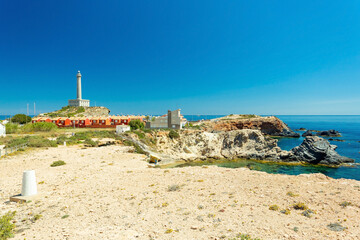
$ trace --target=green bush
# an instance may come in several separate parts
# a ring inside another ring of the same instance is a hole
[[[11,119],[11,122],[22,124],[28,123],[31,122],[31,117],[28,116],[24,114],[18,114],[14,115]]]
[[[53,141],[43,137],[39,136],[32,136],[28,138],[28,147],[33,147],[37,148],[44,147],[57,147],[57,145],[56,141]]]
[[[0,217],[0,240],[5,240],[14,236],[14,233],[15,225],[12,221],[16,213],[15,211],[13,212],[9,212],[4,215]]]
[[[85,140],[84,143],[86,146],[95,147],[99,146],[98,145],[98,143],[89,138]]]
[[[131,128],[131,130],[143,129],[145,126],[143,122],[138,119],[134,120],[131,120],[129,123],[129,124]]]
[[[170,130],[169,135],[170,138],[173,139],[180,138],[180,136],[178,132],[173,130]]]
[[[54,130],[58,128],[57,127],[56,124],[49,122],[37,122],[35,123],[30,123],[23,126],[22,129],[23,132],[49,132]]]
[[[8,123],[5,125],[6,129],[6,133],[9,134],[16,133],[18,131],[19,125],[17,124],[12,123]]]
[[[49,166],[54,167],[61,166],[67,164],[62,160],[57,160],[59,161],[55,161]]]
[[[8,148],[17,146],[23,144],[27,144],[29,148],[30,147],[36,147],[34,148],[43,147],[57,147],[57,145],[56,141],[52,141],[48,139],[41,136],[27,136],[25,137],[12,139],[6,143],[6,147]]]
[[[125,140],[124,139],[123,144],[126,146],[133,146],[135,148],[135,152],[141,154],[146,154],[146,152],[137,144],[131,141]]]

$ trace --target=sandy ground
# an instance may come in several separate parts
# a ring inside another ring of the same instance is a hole
[[[235,237],[239,232],[263,239],[360,239],[360,207],[360,182],[353,180],[335,180],[320,174],[293,176],[268,174],[243,168],[235,169],[220,168],[215,166],[168,169],[149,168],[142,155],[128,153],[128,148],[123,146],[113,146],[97,148],[62,147],[31,151],[23,154],[0,159],[0,214],[16,209],[17,232],[14,239],[177,239],[227,239]],[[36,170],[37,179],[39,192],[44,195],[39,200],[24,204],[8,203],[10,196],[20,193],[22,172],[29,169]],[[294,210],[291,206],[297,202],[303,202],[316,213],[310,218],[303,216],[301,210]],[[339,232],[331,231],[326,226],[331,223],[339,223],[348,229]],[[269,205],[277,204],[281,209],[290,208],[291,212],[288,216],[278,211],[269,210]],[[62,159],[68,164],[58,167],[50,167],[51,162]],[[167,191],[170,185],[177,185],[181,188],[176,191]],[[344,208],[338,205],[346,200],[353,204]],[[43,216],[36,221],[31,221],[36,214]],[[299,195],[291,197],[286,194],[290,191]]]

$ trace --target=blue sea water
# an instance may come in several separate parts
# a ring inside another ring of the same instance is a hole
[[[293,130],[301,128],[313,130],[327,130],[334,129],[340,132],[343,136],[339,139],[345,140],[345,142],[329,141],[334,145],[338,146],[337,150],[339,154],[355,159],[355,163],[360,163],[360,115],[342,115],[338,116],[332,115],[278,115],[277,117],[286,123]],[[270,173],[277,173],[295,175],[306,173],[322,173],[330,177],[337,178],[344,178],[360,180],[360,169],[358,166],[348,167],[331,168],[320,166],[296,166],[254,162],[256,161],[241,160],[237,161],[222,161],[218,162],[188,163],[180,165],[178,167],[187,166],[193,166],[205,164],[215,164],[221,167],[237,168],[238,167],[250,167],[253,169]],[[303,140],[302,136],[301,138],[279,138],[278,145],[285,150],[289,150],[296,146],[300,145]],[[218,117],[207,115],[197,115],[192,119],[210,119]],[[305,131],[297,131],[301,134]]]

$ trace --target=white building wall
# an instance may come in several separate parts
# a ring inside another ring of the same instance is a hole
[[[6,135],[6,129],[5,124],[4,126],[1,122],[0,124],[0,137],[5,137]]]
[[[117,125],[116,128],[116,133],[118,134],[123,133],[127,131],[130,131],[131,129],[129,125]]]
[[[168,128],[168,118],[167,116],[165,117],[157,117],[153,120],[155,121],[151,121],[151,128]]]

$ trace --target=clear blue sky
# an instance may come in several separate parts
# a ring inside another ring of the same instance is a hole
[[[39,113],[51,111],[67,105],[67,100],[76,98],[76,74],[79,69],[83,76],[83,98],[90,99],[92,105],[109,107],[114,114],[161,114],[170,109],[181,108],[184,114],[219,114],[242,113],[269,114],[360,114],[360,0],[334,1],[288,1],[250,1],[246,0],[220,1],[203,0],[175,1],[162,0],[152,1],[76,1],[72,0],[58,1],[33,1],[1,0],[0,6],[0,114],[26,113],[26,104],[36,102]]]

